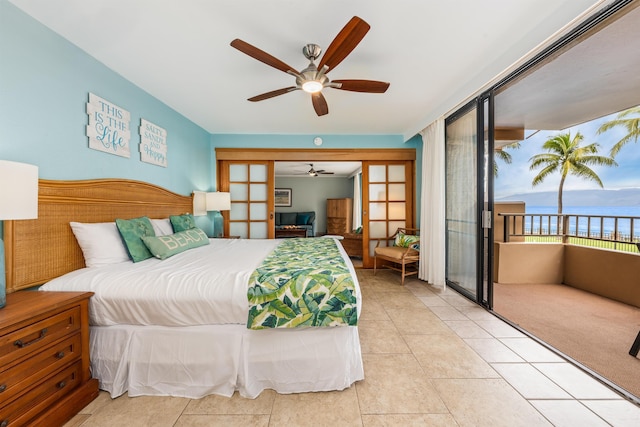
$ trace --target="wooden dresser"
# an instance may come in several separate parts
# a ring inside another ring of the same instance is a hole
[[[339,198],[337,199],[327,199],[327,234],[332,235],[341,235],[344,233],[348,233],[352,231],[352,198]]]
[[[56,292],[20,291],[7,295],[6,307],[0,310],[0,426],[61,426],[75,415],[98,395],[98,381],[90,376],[88,302],[93,293],[75,292]]]

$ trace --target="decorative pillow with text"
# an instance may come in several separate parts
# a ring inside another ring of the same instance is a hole
[[[204,231],[198,228],[191,229],[175,233],[171,235],[159,236],[143,236],[142,240],[149,250],[156,258],[165,259],[190,249],[210,244],[208,237]]]

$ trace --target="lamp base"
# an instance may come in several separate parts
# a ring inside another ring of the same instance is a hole
[[[212,237],[217,238],[221,238],[224,234],[224,219],[222,215],[219,211],[213,211],[213,233]]]

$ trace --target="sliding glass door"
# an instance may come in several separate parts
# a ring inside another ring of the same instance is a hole
[[[475,300],[477,295],[478,277],[478,264],[477,260],[478,248],[478,176],[477,111],[475,102],[459,114],[447,120],[446,127],[446,251],[446,279],[448,284]]]
[[[491,268],[493,232],[491,228],[493,155],[491,149],[493,136],[492,115],[492,99],[490,94],[468,104],[447,120],[445,145],[446,161],[446,279],[448,284],[475,301],[486,306],[491,306],[491,289],[492,273]]]

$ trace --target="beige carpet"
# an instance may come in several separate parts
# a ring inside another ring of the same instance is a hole
[[[509,320],[636,396],[640,398],[640,359],[633,357],[628,353],[634,340],[640,329],[640,309],[563,285],[499,284],[494,285],[494,311]]]

